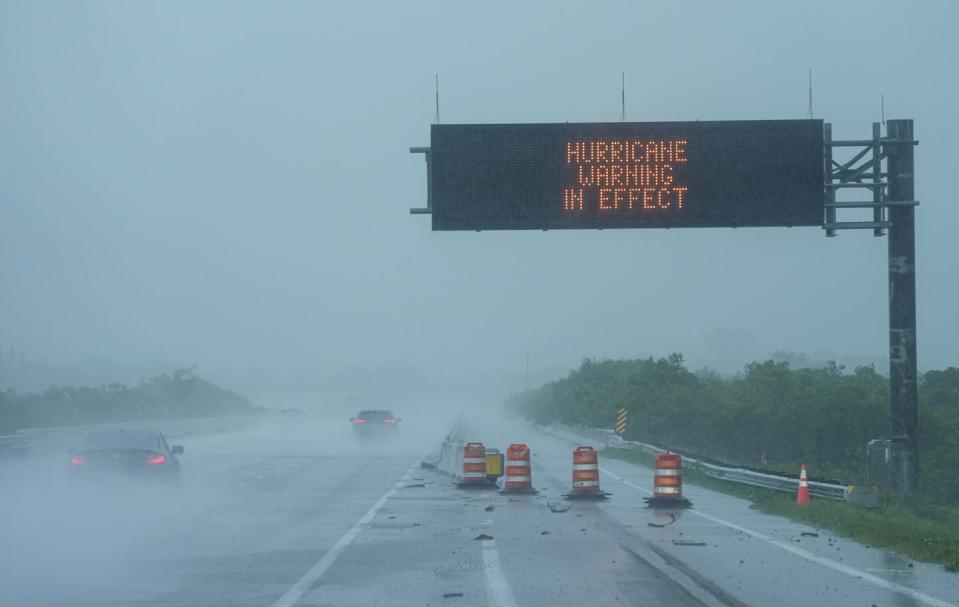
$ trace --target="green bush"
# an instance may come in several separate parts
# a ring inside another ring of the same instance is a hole
[[[889,436],[889,380],[870,367],[859,367],[850,373],[831,362],[820,368],[793,369],[787,362],[768,361],[751,363],[737,376],[727,379],[707,371],[695,373],[687,370],[679,353],[663,359],[584,361],[579,369],[536,390],[514,395],[507,405],[515,411],[542,424],[552,421],[596,427],[611,427],[618,409],[625,406],[630,413],[626,437],[748,466],[796,474],[801,463],[807,464],[814,477],[838,478],[848,483],[866,483],[868,476],[865,447],[868,440]],[[959,424],[959,368],[925,373],[920,384],[920,464],[923,490],[929,495],[954,501],[959,500]]]
[[[0,392],[0,435],[14,432],[22,428],[80,425],[116,422],[215,416],[249,413],[257,408],[245,398],[218,387],[197,376],[192,369],[178,369],[171,375],[163,375],[141,381],[139,385],[131,387],[113,384],[96,387],[68,387],[54,386],[41,393],[20,394],[10,390]]]

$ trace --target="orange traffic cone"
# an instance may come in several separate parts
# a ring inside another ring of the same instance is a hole
[[[810,499],[809,490],[807,482],[807,469],[805,464],[801,464],[801,468],[799,484],[796,501],[797,505],[802,506],[808,505]]]

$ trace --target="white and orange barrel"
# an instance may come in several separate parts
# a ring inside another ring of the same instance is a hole
[[[582,446],[576,448],[573,453],[572,490],[573,494],[582,493],[596,493],[600,492],[598,457],[596,450],[589,446]]]
[[[668,452],[657,454],[655,458],[653,498],[663,500],[682,500],[682,459],[679,454]]]
[[[504,482],[504,491],[528,491],[532,490],[530,459],[530,452],[529,447],[525,444],[510,444],[506,451],[506,466]]]
[[[464,452],[462,478],[462,483],[487,483],[486,464],[486,449],[483,443],[477,442],[469,442],[464,445]]]

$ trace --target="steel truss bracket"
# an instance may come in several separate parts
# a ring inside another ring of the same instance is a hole
[[[896,146],[905,144],[918,145],[918,141],[895,140],[881,136],[881,123],[872,123],[872,139],[852,140],[832,140],[832,125],[827,122],[824,126],[824,167],[826,179],[824,185],[825,220],[823,226],[827,237],[836,236],[838,230],[849,229],[872,229],[874,236],[883,236],[893,223],[887,218],[887,209],[894,206],[917,206],[919,201],[888,201],[888,172],[883,171],[883,163],[894,150]],[[872,221],[839,221],[836,209],[873,208]],[[836,200],[837,191],[852,188],[860,189],[870,192],[872,200],[857,202]],[[835,158],[836,148],[862,148],[841,162]]]
[[[410,208],[410,214],[432,214],[431,175],[431,148],[428,146],[421,146],[419,147],[409,147],[410,154],[415,154],[419,153],[424,155],[427,168],[427,196],[426,207]]]

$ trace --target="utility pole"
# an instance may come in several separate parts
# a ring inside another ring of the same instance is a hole
[[[907,204],[890,204],[888,210],[891,226],[888,231],[889,328],[890,385],[891,391],[891,441],[893,452],[892,466],[899,492],[914,493],[918,487],[917,392],[918,373],[917,368],[915,257],[915,193],[913,120],[888,120],[886,145],[887,157],[888,203],[902,202]]]
[[[525,390],[528,391],[529,389],[529,364],[530,356],[528,350],[525,357]]]

